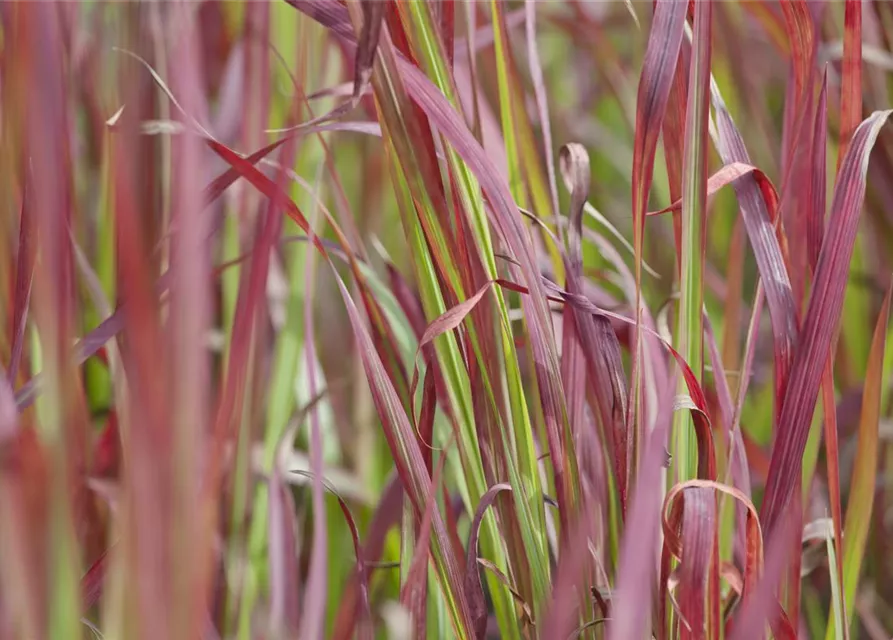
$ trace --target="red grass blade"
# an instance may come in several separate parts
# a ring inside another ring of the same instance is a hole
[[[718,554],[714,555],[718,548],[716,501],[712,491],[705,488],[694,488],[686,492],[682,505],[681,524],[682,546],[685,551],[680,573],[680,590],[679,607],[683,619],[680,638],[718,638],[719,611],[718,574]],[[705,606],[705,602],[709,603],[709,611]]]
[[[355,75],[354,98],[358,98],[371,77],[373,64],[383,26],[383,19],[388,3],[380,0],[364,0],[361,4],[363,12],[363,23],[355,58]]]
[[[793,88],[793,100],[787,101],[786,106],[793,115],[790,128],[786,128],[784,144],[785,150],[783,190],[787,191],[788,181],[795,164],[792,160],[799,150],[799,146],[803,141],[801,136],[809,114],[812,94],[810,83],[812,76],[816,49],[815,42],[815,25],[806,0],[788,0],[780,3],[790,44],[794,79]]]
[[[840,141],[837,165],[839,171],[854,134],[862,118],[862,0],[845,0],[843,55],[841,78],[840,119]]]
[[[657,549],[659,544],[661,494],[659,483],[660,476],[664,473],[667,453],[665,446],[673,414],[667,411],[658,417],[653,430],[645,444],[640,468],[632,494],[626,524],[627,534],[622,539],[617,572],[617,579],[612,606],[612,615],[608,625],[607,636],[609,640],[624,640],[644,637],[650,616],[642,615],[643,585],[648,585],[649,602],[656,571],[656,556],[652,553],[643,553],[643,549]],[[675,381],[671,381],[663,390],[661,401],[664,408],[671,403],[675,390]]]
[[[416,547],[400,595],[400,601],[407,609],[412,617],[417,637],[424,637],[426,630],[426,612],[428,591],[427,586],[427,568],[430,551],[430,538],[433,513],[437,508],[436,492],[441,483],[442,472],[446,456],[446,448],[439,457],[438,464],[432,475],[431,492],[428,496],[424,514],[419,525],[415,543]],[[470,607],[474,613],[474,605],[470,603]]]
[[[104,551],[101,555],[90,567],[82,578],[80,584],[83,610],[86,611],[93,607],[99,600],[102,595],[108,567],[111,552],[115,545],[114,543],[110,548]]]
[[[0,447],[13,440],[19,428],[19,416],[11,386],[4,374],[0,380]]]
[[[816,54],[815,31],[815,22],[811,14],[809,4],[803,0],[789,0],[780,4],[790,45],[792,83],[788,81],[784,106],[782,138],[782,177],[781,184],[786,224],[791,237],[789,272],[793,285],[794,299],[800,304],[804,296],[807,269],[806,216],[810,205],[808,191],[809,181],[808,160],[812,144],[809,125],[813,106],[814,59]]]
[[[431,479],[426,470],[423,457],[410,422],[376,352],[370,336],[344,284],[335,271],[337,282],[349,316],[375,405],[383,424],[385,436],[391,449],[396,467],[417,515],[422,514],[425,501],[430,492]],[[461,571],[453,554],[448,535],[440,514],[435,510],[433,516],[433,529],[436,542],[446,574],[445,578],[452,585],[458,608],[458,619],[453,622],[462,626],[468,631],[475,629],[469,604],[459,588]]]
[[[666,110],[683,36],[685,19],[689,3],[681,1],[655,2],[653,21],[638,87],[634,157],[632,173],[632,205],[635,229],[635,240],[634,245],[637,255],[636,276],[639,283],[641,254],[644,234],[644,217],[653,174],[653,166],[657,143]]]
[[[762,194],[770,220],[774,220],[777,214],[779,200],[777,191],[769,178],[757,167],[741,162],[733,162],[722,167],[709,178],[707,184],[707,195],[711,196],[727,185],[735,185],[737,180],[746,176],[753,176]],[[660,210],[648,212],[646,216],[653,216],[680,210],[682,205],[681,198],[677,198],[672,204]]]
[[[296,137],[312,135],[328,131],[349,131],[379,137],[381,133],[380,125],[376,123],[362,122],[338,122],[310,125],[302,124],[300,129],[291,132],[282,138],[271,143],[248,156],[244,159],[254,166],[288,141]],[[204,190],[204,197],[207,205],[213,202],[242,175],[235,168],[229,168],[210,183]]]
[[[28,200],[29,182],[26,180],[22,195],[22,201],[19,228],[19,235],[14,298],[12,334],[10,342],[11,348],[7,374],[11,386],[15,386],[24,343],[26,324],[34,274],[36,255],[36,233]]]
[[[765,569],[756,582],[752,584],[749,598],[745,596],[742,604],[725,633],[731,640],[746,640],[761,639],[765,637],[765,628],[768,622],[776,640],[795,640],[797,635],[779,604],[775,595],[787,568],[790,549],[791,530],[795,522],[800,517],[788,512],[787,517],[779,524],[780,530],[778,536],[773,538],[766,554]]]
[[[777,222],[772,216],[764,194],[753,175],[744,175],[733,183],[748,236],[750,240],[768,304],[774,339],[777,401],[782,397],[797,335],[797,314],[785,261],[774,226]],[[751,164],[742,138],[718,92],[714,91],[713,97],[719,140],[718,150],[725,165],[736,163]]]
[[[641,326],[641,270],[643,255],[645,215],[648,197],[653,176],[655,153],[678,60],[681,46],[688,3],[681,0],[654,3],[654,17],[638,86],[635,140],[632,173],[632,208],[634,235],[636,293],[636,327]],[[634,336],[633,381],[633,400],[630,404],[627,417],[627,429],[635,431],[635,417],[639,409],[641,366],[641,350],[638,333]],[[639,433],[633,433],[633,440],[638,443]],[[638,457],[638,453],[633,454],[634,462]]]
[[[359,636],[364,640],[372,634],[372,622],[369,616],[368,578],[371,571],[364,571],[365,564],[376,560],[381,557],[385,541],[385,536],[392,527],[399,523],[403,498],[403,489],[398,476],[394,475],[385,487],[368,527],[366,539],[358,555],[358,570],[349,579],[343,595],[332,635],[333,640],[348,640],[355,637],[354,631],[361,612],[364,618],[360,622]]]
[[[269,525],[270,585],[270,626],[278,633],[295,635],[299,628],[300,620],[299,569],[297,559],[298,550],[296,537],[295,506],[291,490],[283,483],[282,472],[276,464],[273,470],[269,485]]]
[[[684,162],[685,108],[688,98],[688,70],[691,48],[688,42],[683,42],[677,63],[663,124],[663,142],[670,197],[674,202],[679,201],[681,209],[682,185],[682,169]],[[675,241],[677,252],[677,269],[681,269],[681,216],[676,212],[680,209],[674,209],[673,224]]]
[[[482,496],[475,513],[471,526],[467,547],[465,582],[465,589],[474,621],[476,638],[482,640],[485,636],[486,630],[487,608],[478,566],[478,538],[481,524],[486,511],[503,491],[512,491],[511,485],[504,483],[500,483],[492,487]]]
[[[865,182],[870,152],[891,111],[878,111],[864,121],[857,130],[840,171],[832,202],[829,227],[817,264],[815,279],[799,340],[791,368],[791,373],[778,421],[784,428],[779,431],[773,451],[761,513],[767,535],[771,536],[789,502],[795,482],[799,482],[800,466],[825,361],[840,319],[847,272],[852,254],[866,187]]]
[[[807,239],[809,263],[810,269],[814,274],[823,240],[826,212],[827,152],[827,69],[824,74],[816,111],[813,135],[812,166],[812,175],[811,186],[812,200],[807,219]]]
[[[471,313],[497,281],[492,280],[484,283],[472,296],[448,309],[427,326],[419,339],[415,355],[413,360],[414,364],[410,387],[410,402],[414,412],[414,399],[419,377],[418,360],[419,354],[425,352],[436,338],[461,326],[466,317]]]
[[[538,637],[547,638],[572,638],[572,631],[579,626],[579,605],[581,597],[587,597],[582,579],[591,553],[590,542],[594,527],[592,513],[584,512],[579,519],[572,524],[572,530],[565,536],[553,582],[553,588],[548,609],[538,625],[540,630]]]
[[[627,426],[624,422],[628,404],[626,384],[619,343],[609,321],[568,304],[564,311],[564,338],[571,343],[578,342],[576,349],[563,353],[563,357],[569,358],[568,367],[577,367],[576,361],[581,355],[586,367],[586,379],[593,393],[603,429],[613,446],[613,463],[622,515],[626,510],[630,463],[632,455],[629,445]],[[589,157],[583,145],[572,143],[562,147],[560,154],[560,169],[566,187],[571,193],[565,260],[568,292],[583,296],[582,227],[583,209],[589,194],[591,174]],[[567,396],[575,402],[574,410],[580,413],[584,398],[579,387],[575,397]]]

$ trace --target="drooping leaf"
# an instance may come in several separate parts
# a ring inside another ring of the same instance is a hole
[[[692,487],[684,492],[674,504],[678,529],[681,533],[681,548],[683,556],[679,578],[679,611],[683,619],[680,623],[680,638],[708,638],[717,637],[719,624],[718,553],[718,539],[716,501],[713,490],[706,487]]]
[[[567,366],[574,368],[581,357],[586,369],[586,381],[593,395],[603,429],[607,432],[608,442],[613,443],[613,466],[622,515],[626,510],[630,463],[633,457],[625,421],[628,404],[626,385],[619,344],[609,322],[603,317],[589,313],[568,304],[564,311],[564,338],[570,349],[562,355],[569,360]],[[583,213],[589,193],[591,176],[589,156],[582,144],[572,143],[563,146],[560,153],[560,167],[562,178],[571,196],[570,208],[568,216],[565,264],[568,292],[583,295],[582,227]],[[578,427],[583,399],[582,395],[576,395],[574,409]]]
[[[828,79],[826,70],[824,74],[816,111],[813,135],[812,164],[812,181],[811,186],[812,200],[807,221],[807,239],[810,270],[814,272],[816,267],[824,235],[826,210],[827,152],[827,89]]]
[[[778,202],[778,194],[770,179],[757,167],[742,162],[735,162],[723,166],[708,179],[706,190],[708,196],[712,196],[722,188],[733,183],[738,179],[748,175],[753,175],[762,193],[770,219],[774,219],[777,214]],[[668,212],[681,210],[683,200],[679,198],[670,205],[661,210],[649,212],[645,215],[651,216],[660,215]]]
[[[742,597],[746,603],[753,594],[762,575],[764,558],[762,530],[756,509],[748,498],[740,491],[730,486],[713,481],[692,480],[675,485],[666,496],[663,509],[663,525],[666,549],[677,558],[684,557],[683,520],[683,509],[679,499],[692,489],[707,490],[724,494],[735,500],[745,508],[746,515],[744,523],[745,537],[744,570],[742,586]]]
[[[776,220],[771,217],[763,192],[753,175],[743,175],[733,183],[737,196],[742,217],[754,254],[768,305],[772,326],[775,351],[775,367],[776,401],[781,398],[785,387],[797,333],[797,316],[789,276],[776,230]],[[718,134],[718,150],[725,165],[735,163],[751,164],[743,139],[732,119],[718,90],[714,85],[713,98]]]
[[[354,631],[359,619],[361,637],[368,638],[372,631],[372,621],[369,614],[368,576],[372,570],[359,570],[360,562],[365,567],[366,563],[372,564],[380,557],[383,549],[386,535],[390,528],[399,522],[401,505],[403,500],[403,489],[398,475],[394,474],[388,482],[383,491],[368,528],[366,538],[358,555],[358,570],[348,580],[335,622],[332,637],[338,640],[345,640],[356,637]]]
[[[501,483],[490,488],[483,496],[477,508],[472,522],[466,551],[465,588],[474,621],[476,638],[481,640],[485,637],[486,627],[487,609],[478,567],[478,539],[481,523],[487,510],[495,501],[502,491],[512,491],[511,484]]]
[[[371,614],[367,581],[368,577],[367,564],[362,546],[360,542],[359,531],[354,517],[345,499],[331,483],[319,477],[320,484],[337,499],[343,518],[349,529],[356,559],[356,571],[355,575],[360,584],[360,595],[358,606],[363,623],[360,628],[359,636],[365,640],[371,638],[370,618]],[[386,489],[379,507],[391,504],[386,498],[398,495],[393,489],[395,485],[390,485]],[[291,473],[312,477],[314,474],[302,471],[291,470]],[[305,412],[316,402],[312,401],[304,408]]]

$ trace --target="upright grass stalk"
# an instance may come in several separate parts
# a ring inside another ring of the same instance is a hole
[[[707,157],[712,24],[712,2],[703,2],[696,4],[686,120],[682,185],[680,297],[679,304],[677,349],[700,380],[703,368],[703,328],[702,315],[704,307],[703,283],[705,241],[708,161]],[[673,444],[673,479],[677,482],[695,478],[698,451],[695,443],[693,424],[688,412],[676,412],[674,419]]]

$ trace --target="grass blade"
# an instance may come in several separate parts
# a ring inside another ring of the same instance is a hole
[[[685,20],[688,3],[683,0],[654,3],[654,16],[638,87],[636,115],[636,128],[632,174],[632,207],[634,238],[636,290],[636,317],[637,329],[641,324],[641,274],[644,246],[645,213],[653,176],[655,152],[665,113],[682,43]],[[637,333],[635,341],[632,382],[633,390],[627,420],[627,428],[631,433],[633,444],[633,466],[637,469],[638,451],[641,439],[636,419],[641,395],[642,356]]]
[[[883,383],[883,363],[886,351],[886,338],[892,289],[888,289],[875,328],[866,375],[866,382],[863,396],[856,456],[854,461],[844,530],[846,535],[843,542],[843,600],[845,604],[843,625],[850,626],[853,621],[857,585],[865,556],[876,492],[875,488],[878,471],[879,424],[881,407],[880,400]],[[829,625],[827,637],[831,638]]]
[[[734,185],[746,231],[750,240],[768,304],[774,339],[776,380],[776,402],[780,400],[784,391],[797,336],[797,316],[790,281],[782,251],[776,232],[776,223],[754,176],[744,175],[736,181]],[[744,142],[727,109],[718,89],[713,87],[713,102],[716,115],[718,134],[718,150],[724,164],[740,163],[751,164]]]
[[[700,2],[695,5],[694,30],[684,146],[684,162],[682,187],[680,300],[678,322],[677,349],[700,381],[703,374],[703,276],[705,253],[708,160],[707,156],[712,25],[712,2]],[[674,461],[671,473],[677,482],[691,479],[695,474],[695,447],[691,437],[690,423],[684,414],[677,414],[672,438]]]
[[[366,328],[362,325],[357,310],[339,276],[338,283],[353,326],[377,409],[385,427],[385,433],[395,457],[395,462],[417,516],[422,514],[426,498],[430,493],[431,480],[426,471],[423,458],[410,423],[375,351]],[[470,608],[459,585],[461,573],[453,555],[445,527],[439,513],[435,509],[433,513],[434,551],[443,587],[451,591],[451,602],[454,630],[461,639],[473,637],[474,624]]]
[[[29,181],[26,180],[22,195],[21,211],[19,221],[19,233],[14,300],[13,307],[13,318],[10,354],[6,372],[10,385],[15,386],[23,349],[27,322],[28,307],[30,302],[36,255],[36,233],[28,200]]]
[[[680,637],[684,639],[695,638],[717,637],[719,624],[718,575],[718,539],[716,501],[712,490],[706,487],[693,487],[682,493],[674,503],[668,523],[665,510],[665,526],[680,536],[680,555],[685,554],[680,568],[679,585],[681,592],[679,599],[680,627]]]
[[[840,318],[848,264],[852,253],[864,196],[869,153],[890,111],[875,113],[861,124],[841,168],[832,203],[829,227],[817,264],[815,280],[804,319],[803,331],[798,342],[778,422],[785,427],[780,433],[773,449],[765,496],[761,511],[765,529],[770,539],[783,511],[787,507],[795,482],[799,481],[799,467],[825,361]]]
[[[289,489],[282,480],[282,472],[277,465],[271,474],[269,492],[269,545],[271,562],[270,579],[270,626],[273,633],[280,634],[296,634],[299,627],[300,621],[299,571],[297,564],[297,554],[296,525],[294,515],[294,499]]]
[[[854,134],[862,119],[862,48],[863,44],[862,21],[862,3],[858,0],[845,0],[843,56],[841,75],[840,130],[840,141],[837,165],[839,171]]]
[[[481,640],[485,637],[487,612],[482,583],[480,579],[478,564],[478,539],[481,523],[488,509],[503,491],[511,491],[511,485],[503,483],[493,486],[486,492],[477,508],[472,522],[466,551],[467,555],[465,575],[465,588],[474,619],[476,639]]]
[[[826,211],[826,196],[827,166],[826,162],[827,146],[827,89],[828,79],[826,70],[823,79],[818,101],[815,119],[813,137],[812,170],[812,179],[810,187],[812,196],[812,200],[807,221],[807,239],[810,270],[814,273],[817,263],[824,235]]]

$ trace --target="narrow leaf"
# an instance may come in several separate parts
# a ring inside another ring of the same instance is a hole
[[[761,513],[767,535],[771,536],[789,502],[795,482],[799,482],[800,465],[807,438],[825,362],[841,316],[844,291],[866,188],[865,182],[870,152],[891,111],[877,111],[862,123],[856,132],[840,171],[831,206],[831,217],[816,269],[815,279],[804,320],[803,330],[798,342],[778,422],[783,428],[778,433],[772,456]]]
[[[275,632],[285,634],[296,634],[300,624],[299,615],[300,610],[298,552],[296,535],[295,506],[291,491],[282,480],[282,473],[277,464],[270,478],[268,526],[270,563],[270,625]]]
[[[827,89],[828,81],[827,69],[824,74],[816,111],[813,135],[812,170],[812,177],[811,186],[812,200],[807,221],[807,239],[809,263],[810,269],[814,274],[823,240],[826,210],[827,152]]]
[[[840,140],[838,160],[838,170],[839,170],[855,132],[862,118],[862,0],[845,0],[843,55],[841,75],[840,120]]]
[[[770,179],[757,167],[741,162],[733,162],[722,167],[708,179],[706,190],[708,196],[712,196],[722,188],[731,184],[746,175],[752,175],[756,180],[764,199],[771,220],[777,215],[778,203],[778,194]],[[670,205],[661,210],[649,212],[645,215],[651,216],[660,215],[671,211],[675,212],[682,208],[682,198],[680,197]]]
[[[753,251],[767,300],[774,339],[776,399],[780,399],[783,395],[797,334],[797,317],[790,280],[780,244],[776,232],[776,220],[770,213],[765,196],[753,175],[743,175],[733,183],[737,196],[742,217]],[[740,163],[751,164],[742,136],[735,125],[716,87],[714,85],[713,100],[719,137],[717,147],[724,164]]]
[[[878,471],[879,427],[881,407],[881,393],[884,383],[882,374],[892,289],[888,288],[875,328],[866,373],[858,435],[856,456],[853,464],[849,497],[844,530],[843,552],[843,594],[847,619],[843,624],[852,625],[857,587],[865,555],[875,498]]]
[[[681,0],[667,2],[655,2],[652,25],[638,87],[636,115],[636,127],[632,173],[632,209],[634,233],[636,292],[636,327],[641,326],[641,274],[644,245],[645,214],[653,175],[655,153],[678,60],[682,42],[688,2]],[[633,364],[633,392],[627,418],[627,428],[637,432],[635,419],[640,399],[641,357],[640,343],[636,333]],[[633,459],[638,458],[638,453],[633,453]],[[637,433],[632,436],[638,440]]]
[[[485,638],[486,628],[487,609],[478,567],[478,539],[481,523],[487,510],[494,502],[500,493],[504,491],[512,491],[511,486],[505,483],[500,483],[492,487],[482,496],[475,513],[471,526],[467,548],[465,584],[466,595],[468,599],[474,622],[475,636],[478,640]]]
[[[17,256],[13,311],[13,332],[10,343],[11,347],[7,375],[11,386],[15,387],[24,343],[28,309],[33,281],[36,256],[36,233],[28,200],[29,183],[26,179],[25,187],[23,191],[19,227],[19,238],[17,248]]]

